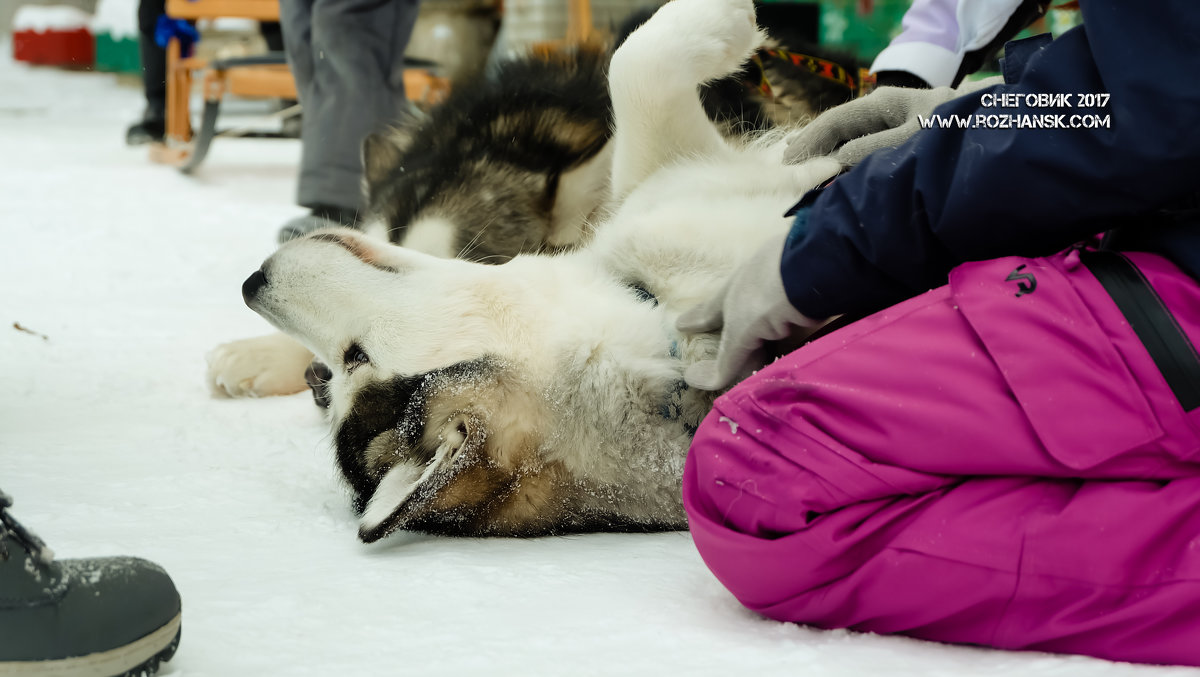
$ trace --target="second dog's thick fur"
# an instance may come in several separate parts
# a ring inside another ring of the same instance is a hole
[[[398,120],[392,133],[370,136],[364,144],[365,186],[371,217],[393,243],[441,256],[499,264],[518,254],[560,250],[582,244],[608,202],[611,153],[609,142],[612,117],[606,77],[610,54],[602,49],[582,47],[543,56],[530,55],[503,62],[492,76],[457,87],[449,99],[424,118],[411,116]],[[815,74],[759,49],[755,60],[720,78],[699,85],[704,111],[722,133],[732,139],[779,126],[798,124],[854,96],[850,87]],[[815,49],[795,39],[768,38],[771,47],[816,52],[834,58],[856,73],[857,62],[849,55]],[[672,61],[688,57],[663,48],[645,66],[670,78]],[[758,89],[765,76],[771,90],[770,96]]]
[[[744,144],[726,140],[705,116],[695,87],[738,70],[761,40],[750,0],[674,0],[634,33],[613,57],[610,78],[615,124],[611,183],[618,205],[589,246],[559,255],[519,255],[501,267],[438,257],[382,243],[349,229],[322,231],[283,246],[246,283],[242,292],[251,308],[309,348],[335,371],[328,388],[338,465],[362,508],[359,537],[372,542],[399,528],[468,535],[532,535],[594,529],[664,529],[685,527],[679,478],[694,428],[712,405],[713,394],[687,388],[681,377],[686,365],[715,355],[717,335],[682,336],[673,328],[679,313],[719,292],[732,270],[768,238],[781,236],[791,224],[781,214],[802,194],[839,170],[832,159],[785,167],[781,137]],[[679,58],[657,59],[666,50]]]
[[[530,55],[502,62],[491,76],[459,87],[427,117],[410,116],[397,121],[391,133],[370,135],[364,143],[364,182],[371,220],[385,229],[389,241],[439,256],[500,263],[519,253],[552,251],[577,245],[587,237],[585,223],[594,217],[605,199],[611,153],[604,152],[612,122],[605,75],[609,55],[602,49],[579,48],[543,56]]]

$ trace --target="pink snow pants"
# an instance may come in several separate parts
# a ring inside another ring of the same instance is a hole
[[[1042,258],[1011,258],[967,264],[952,271],[949,284],[864,319],[780,359],[722,396],[695,436],[683,475],[683,496],[696,546],[712,572],[746,607],[777,620],[996,647],[1076,653],[1124,661],[1200,665],[1200,407],[1183,402],[1101,283],[1073,252]],[[1200,344],[1200,285],[1161,256],[1128,253],[1177,322],[1176,337]]]

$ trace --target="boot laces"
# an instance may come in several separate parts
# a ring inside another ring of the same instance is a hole
[[[54,553],[41,539],[24,527],[9,514],[8,510],[13,504],[12,497],[0,490],[0,561],[8,560],[9,556],[5,541],[10,538],[22,544],[35,559],[48,566],[53,560]]]

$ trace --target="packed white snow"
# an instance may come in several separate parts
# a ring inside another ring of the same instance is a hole
[[[581,536],[535,539],[453,539],[401,533],[369,548],[356,542],[356,521],[335,473],[326,424],[308,395],[262,400],[215,399],[206,391],[204,354],[218,343],[270,330],[240,302],[239,284],[271,252],[277,227],[301,211],[291,204],[300,146],[294,141],[220,139],[195,178],[149,162],[145,150],[124,147],[123,129],[142,112],[139,92],[108,75],[62,72],[11,63],[11,45],[0,45],[0,333],[0,486],[17,501],[13,513],[65,558],[129,554],[149,558],[168,569],[183,598],[183,635],[179,653],[162,673],[176,677],[286,675],[673,675],[859,677],[866,675],[1092,677],[1198,674],[1190,669],[1136,666],[1076,657],[995,651],[775,623],[742,609],[706,570],[686,533]]]
[[[94,16],[91,23],[91,31],[97,35],[106,33],[115,39],[128,38],[136,39],[138,35],[138,0],[98,0]]]
[[[13,18],[12,31],[32,31],[36,32],[57,31],[67,31],[90,27],[92,20],[92,15],[80,9],[69,6],[51,6],[27,5],[19,8]],[[11,55],[11,49],[7,50]]]

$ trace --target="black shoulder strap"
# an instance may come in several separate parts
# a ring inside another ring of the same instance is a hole
[[[1082,260],[1111,297],[1147,350],[1185,411],[1190,411],[1200,407],[1200,356],[1191,342],[1139,269],[1126,257],[1114,251],[1083,251],[1081,255]]]

